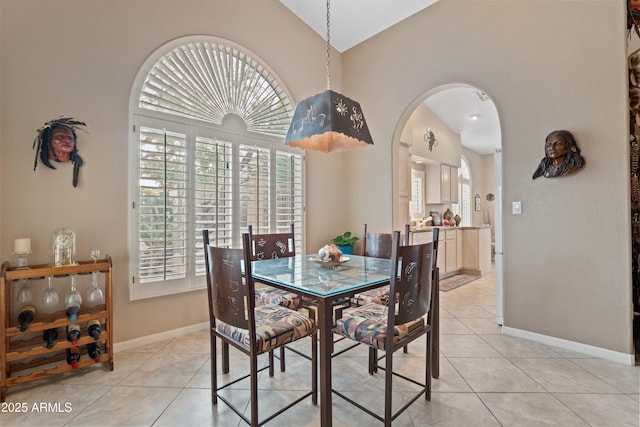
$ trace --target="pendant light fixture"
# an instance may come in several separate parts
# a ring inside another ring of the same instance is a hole
[[[327,56],[326,75],[327,90],[305,99],[297,104],[293,117],[284,142],[291,146],[313,151],[330,152],[344,151],[373,144],[362,110],[359,103],[330,89],[330,1],[327,0],[327,43],[326,52]]]

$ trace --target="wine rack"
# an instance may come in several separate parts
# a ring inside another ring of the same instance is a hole
[[[36,313],[32,322],[24,332],[20,331],[15,313],[12,309],[11,286],[19,286],[21,279],[43,279],[47,277],[63,277],[73,275],[88,275],[95,272],[104,274],[104,303],[88,307],[83,306],[75,323],[81,325],[82,335],[75,346],[81,349],[82,356],[77,369],[92,366],[97,362],[87,356],[85,345],[95,341],[93,337],[87,335],[86,324],[92,320],[99,320],[102,324],[102,330],[98,340],[101,350],[100,363],[107,363],[110,370],[114,370],[113,353],[112,265],[111,257],[107,256],[103,259],[77,262],[76,264],[59,266],[33,265],[25,269],[18,269],[10,266],[8,261],[2,264],[0,274],[0,336],[2,344],[0,351],[0,401],[4,403],[8,388],[73,370],[66,360],[66,350],[74,345],[66,339],[65,327],[72,323],[67,317],[64,309],[50,314]],[[42,338],[43,330],[58,328],[59,335],[53,348],[48,348]]]

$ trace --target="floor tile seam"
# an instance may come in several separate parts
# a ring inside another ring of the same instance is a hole
[[[502,357],[481,357],[484,359],[503,359],[509,362],[513,367],[519,371],[526,377],[530,379],[531,381],[542,389],[542,391],[534,391],[534,393],[552,393],[546,387],[530,375],[519,366],[513,362],[510,358],[503,355]],[[477,392],[467,381],[462,374],[458,371],[460,375],[465,381],[470,388],[475,392]],[[473,360],[474,357],[463,357],[466,358],[472,358]],[[450,360],[450,364],[455,367]],[[455,360],[455,357],[450,358]],[[458,359],[462,359],[459,356]],[[521,392],[524,393],[529,393],[527,392]],[[475,357],[477,359],[480,357]]]
[[[206,364],[210,364],[211,362],[211,357],[209,356],[210,357],[205,357],[200,366],[193,370],[193,374],[189,377],[185,384],[182,388],[184,389],[190,382],[194,380],[200,371]]]
[[[492,410],[482,398],[479,394],[478,392],[472,390],[474,389],[469,385],[470,389],[471,388],[472,392],[485,408],[491,415],[500,426],[504,426],[504,425],[500,420],[499,418]]]
[[[597,373],[590,370],[586,367],[584,367],[576,362],[578,361],[576,360],[600,360],[602,359],[594,358],[581,359],[571,358],[566,358],[575,364],[588,372],[617,390],[618,390],[622,393],[628,394],[624,391],[617,387],[613,383],[609,382],[606,378],[601,376]],[[640,395],[640,389],[639,391],[638,395],[639,393]],[[640,376],[640,371],[639,374]]]
[[[624,391],[620,389],[606,379],[584,367],[577,363],[576,360],[580,360],[581,359],[570,358],[566,358],[564,359],[569,361],[574,365],[583,370],[587,373],[593,376],[611,387],[616,390],[620,393],[624,393]],[[604,393],[607,394],[611,394],[609,393]],[[612,393],[615,394],[617,393]]]
[[[625,394],[624,390],[619,390],[618,388],[607,382],[603,380],[598,376],[585,369],[578,365],[572,360],[567,358],[562,357],[556,358],[532,358],[512,358],[518,360],[531,359],[535,359],[547,361],[555,360],[568,361],[580,368],[586,373],[599,380],[618,391],[616,392],[598,392],[601,394]],[[524,371],[526,375],[532,378],[533,380],[550,393],[560,393],[579,394],[583,392],[564,392],[555,390],[551,390],[541,384],[533,378],[525,371]],[[516,362],[512,360],[510,361],[523,371],[523,369],[515,363]]]
[[[151,423],[150,425],[152,426],[156,424],[172,404],[175,402],[185,389],[184,387],[181,387],[180,391],[172,398],[170,402],[168,402],[166,406],[159,413]]]
[[[640,404],[637,400],[635,400],[633,396],[627,393],[621,392],[571,392],[555,391],[551,394],[558,395],[589,395],[598,396],[602,395],[613,396],[623,396],[627,397],[636,403]]]
[[[511,394],[515,395],[520,394],[536,394],[538,395],[543,394],[550,395],[554,399],[561,405],[567,409],[576,416],[580,419],[585,422],[585,424],[590,426],[591,424],[585,419],[569,407],[557,397],[554,393],[550,392],[481,392],[480,394],[476,393],[478,397],[485,406],[490,413],[494,416],[500,425],[504,425],[499,421],[499,419],[487,405],[479,394],[489,395],[494,394]],[[573,394],[572,392],[567,394]]]
[[[443,357],[462,379],[468,388],[475,394],[477,394],[476,393],[471,385],[461,372],[458,369],[450,360],[455,358],[454,357],[440,356]]]
[[[98,400],[110,392],[113,388],[117,386],[118,385],[107,385],[109,386],[105,386],[104,391],[98,396],[90,403],[86,405],[86,407],[79,413],[75,415],[65,424],[64,423],[65,426],[74,425],[73,421],[89,410],[89,408],[93,406]]]
[[[553,392],[549,393],[553,396],[553,398],[570,411],[574,414],[580,419],[584,421],[587,425],[591,425],[588,421],[577,412],[570,407],[560,399],[559,398],[556,394],[558,392]],[[574,395],[579,393],[563,393],[566,394],[570,394]]]
[[[485,339],[484,336],[480,335],[477,335],[484,343],[488,345],[501,355],[508,360],[517,367],[514,362],[510,360],[509,356],[502,351],[501,351]],[[521,371],[522,369],[518,367]]]

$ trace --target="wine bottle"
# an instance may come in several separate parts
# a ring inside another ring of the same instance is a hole
[[[67,363],[71,365],[73,369],[77,369],[80,358],[80,352],[78,348],[76,347],[71,347],[66,350],[67,356]]]
[[[101,354],[101,350],[98,342],[94,343],[91,343],[87,344],[87,350],[89,357],[93,359],[96,363],[100,362]]]
[[[72,324],[67,326],[67,340],[71,342],[74,346],[77,342],[81,335],[81,331],[79,325],[75,324]]]
[[[52,328],[43,331],[43,339],[46,343],[46,348],[52,348],[55,344],[55,342],[58,337],[58,329],[56,328]]]
[[[36,310],[33,305],[25,305],[20,311],[18,317],[19,329],[22,333],[27,329],[33,320],[35,315]]]
[[[89,336],[93,337],[96,342],[99,338],[101,333],[101,324],[99,320],[93,320],[88,322],[87,327],[87,331]]]
[[[66,315],[69,317],[70,321],[75,322],[80,311],[80,307],[79,305],[71,304],[73,305],[68,305],[66,308]]]

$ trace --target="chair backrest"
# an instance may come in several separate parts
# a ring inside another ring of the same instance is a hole
[[[251,254],[251,260],[255,261],[259,260],[291,257],[295,256],[295,247],[294,224],[291,224],[290,232],[285,233],[253,234],[252,226],[249,224],[249,235]]]
[[[255,287],[252,275],[249,247],[249,233],[243,233],[243,249],[222,248],[209,245],[208,230],[203,230],[203,239],[205,246],[206,274],[211,327],[215,328],[216,319],[230,325],[251,331],[249,336],[255,336],[253,313],[255,306],[254,297],[248,298],[249,295],[253,296]]]
[[[370,233],[367,229],[367,224],[364,224],[364,234],[362,239],[363,249],[363,256],[368,256],[372,257],[390,259],[393,245],[392,238],[392,233]],[[408,246],[410,237],[409,231],[409,227],[408,223],[405,227],[405,232],[404,241],[400,244]]]
[[[433,285],[434,275],[433,256],[434,246],[433,242],[415,245],[400,246],[400,233],[395,231],[393,237],[393,248],[391,260],[390,300],[389,307],[397,307],[397,310],[389,310],[390,322],[397,325],[414,320],[429,313],[435,289]]]

